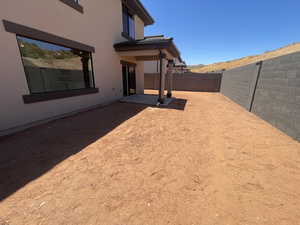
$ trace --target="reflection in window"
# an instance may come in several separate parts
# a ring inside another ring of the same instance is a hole
[[[130,37],[134,39],[135,39],[135,25],[134,18],[132,14],[130,14],[129,9],[125,6],[123,4],[123,32],[129,36]]]
[[[92,64],[92,54],[89,52],[68,48],[50,43],[27,38],[19,36],[17,36],[19,46],[23,62],[25,72],[29,88],[31,93],[40,93],[88,88],[94,88],[94,80]]]

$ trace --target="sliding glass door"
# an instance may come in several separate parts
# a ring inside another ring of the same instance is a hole
[[[136,76],[135,65],[131,64],[123,64],[122,70],[123,76],[123,95],[126,96],[132,95],[136,94]]]

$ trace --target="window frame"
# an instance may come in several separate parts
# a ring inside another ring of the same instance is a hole
[[[46,101],[56,99],[70,97],[89,94],[96,93],[98,92],[98,90],[95,86],[94,71],[93,64],[93,60],[92,53],[86,51],[89,55],[91,62],[91,68],[90,73],[91,71],[91,75],[90,79],[91,79],[90,87],[79,88],[75,89],[57,90],[51,91],[37,92],[33,92],[32,89],[30,82],[29,75],[26,71],[21,49],[20,46],[18,37],[22,37],[24,36],[16,35],[17,44],[19,49],[20,55],[22,62],[23,67],[26,78],[27,83],[30,94],[28,95],[23,95],[23,100],[26,104],[38,102],[42,101]],[[32,40],[36,40],[37,39],[29,38]],[[50,42],[42,41],[45,43],[49,43]],[[57,46],[61,46],[61,45],[56,44]],[[82,51],[78,49],[74,49],[80,51]],[[62,46],[63,47],[68,47],[66,46]]]
[[[93,94],[95,94],[99,92],[99,89],[97,88],[91,88],[87,89],[78,89],[66,91],[62,91],[52,92],[40,94],[23,95],[23,100],[25,104],[29,104],[38,102],[42,102],[52,100],[60,99],[78,96]]]
[[[6,31],[14,34],[17,36],[21,36],[27,38],[33,39],[46,42],[53,44],[58,45],[69,48],[77,49],[81,51],[85,51],[91,53],[91,70],[92,74],[93,88],[88,88],[69,90],[58,91],[41,93],[35,93],[23,95],[23,100],[25,104],[56,99],[89,94],[98,93],[100,89],[96,88],[94,68],[93,65],[93,53],[95,53],[95,48],[93,47],[79,42],[64,38],[29,27],[5,20],[3,20],[3,24]],[[23,61],[21,57],[22,64],[24,71],[25,76],[25,71]],[[20,45],[16,42],[18,50]],[[27,85],[29,86],[29,84],[26,76]],[[30,87],[29,90],[30,93]]]
[[[25,69],[25,65],[22,53],[22,50],[20,46],[19,39],[18,37],[25,38],[27,38],[27,37],[16,35],[17,43],[19,48],[20,56],[22,61],[24,72],[26,76],[27,83],[30,94],[30,95],[39,94],[46,94],[54,92],[66,92],[76,90],[80,90],[91,89],[95,88],[94,70],[93,67],[93,60],[92,53],[90,52],[84,51],[89,54],[91,68],[90,69],[91,74],[90,81],[90,87],[79,88],[75,89],[57,90],[51,91],[37,92],[33,92],[30,83],[30,75],[28,74],[27,73]],[[29,38],[28,39],[36,41],[41,41],[31,38]],[[67,47],[65,46],[57,45],[56,43],[56,46],[63,47]],[[69,48],[75,50],[82,51],[82,50],[71,48]],[[50,42],[43,41],[41,42],[48,43]],[[67,69],[61,69],[64,70],[69,70]],[[42,68],[44,67],[39,67]],[[51,42],[50,44],[52,44]],[[83,78],[84,80],[84,77]]]
[[[84,12],[83,6],[81,5],[79,0],[61,0],[59,1],[67,5],[77,11],[83,14]]]
[[[132,13],[130,9],[124,4],[122,4],[122,23],[123,27],[122,36],[126,38],[127,39],[131,40],[135,40],[136,38],[135,21],[134,13]],[[133,23],[133,38],[131,35],[130,28],[131,22],[130,24],[130,19],[132,19]],[[124,30],[125,26],[124,21],[126,24],[126,26],[127,30]],[[124,19],[124,13],[126,17],[126,22]]]

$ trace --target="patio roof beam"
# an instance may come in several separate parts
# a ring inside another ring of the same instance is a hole
[[[153,61],[160,60],[160,57],[162,56],[158,55],[150,55],[148,56],[137,56],[135,57],[137,61]],[[164,58],[166,58],[166,54],[162,53]]]

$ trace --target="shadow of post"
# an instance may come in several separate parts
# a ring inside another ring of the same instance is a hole
[[[164,108],[171,109],[180,110],[184,111],[187,103],[187,100],[185,99],[175,98],[169,105],[165,106],[161,106],[159,107]]]
[[[147,106],[143,105],[119,103],[115,103],[106,107],[96,109],[70,117],[58,120],[6,137],[0,139],[0,202],[31,181],[39,177],[64,160],[73,155],[83,150],[84,148],[93,143],[124,122],[144,110]]]

